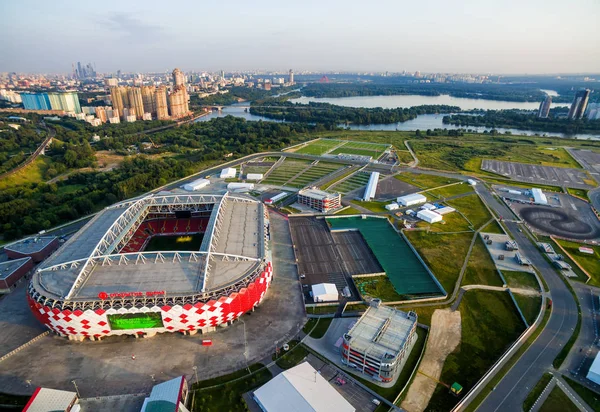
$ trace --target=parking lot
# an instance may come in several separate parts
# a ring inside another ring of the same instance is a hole
[[[596,180],[600,181],[600,153],[594,152],[589,150],[571,149],[569,151],[578,162],[585,168],[589,171],[591,175],[596,178]]]
[[[484,159],[482,163],[481,169],[487,171],[495,173],[518,181],[532,183],[532,185],[539,184],[543,184],[564,187],[587,189],[594,187],[590,183],[591,176],[585,170],[569,168],[554,167],[501,161]]]
[[[394,176],[389,176],[384,179],[379,181],[375,197],[376,200],[393,200],[395,201],[397,197],[409,194],[415,193],[421,190],[421,189],[393,177]]]
[[[511,239],[508,235],[487,233],[480,233],[481,237],[496,266],[496,268],[502,271],[512,271],[533,272],[533,269],[529,266],[521,266],[516,260],[515,256],[518,250],[512,251],[506,250],[505,243]],[[492,244],[487,244],[489,240]],[[500,256],[504,256],[501,260]]]

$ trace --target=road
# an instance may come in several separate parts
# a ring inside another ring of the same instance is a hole
[[[521,230],[517,222],[510,220],[505,220],[505,224],[509,232],[519,245],[520,249],[531,261],[538,270],[548,285],[553,303],[552,313],[546,326],[539,336],[497,385],[494,390],[479,406],[478,411],[492,411],[521,410],[523,402],[531,390],[551,366],[553,361],[572,334],[576,325],[578,316],[576,303],[566,286],[554,269],[541,254],[538,249]],[[507,215],[507,210],[506,206],[493,197],[483,185],[478,185],[478,193],[482,194],[487,204],[500,215]]]

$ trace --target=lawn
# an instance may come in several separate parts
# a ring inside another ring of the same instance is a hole
[[[503,271],[502,273],[507,282],[509,287],[518,288],[531,289],[536,291],[540,291],[539,285],[533,273],[527,272],[507,271]]]
[[[588,191],[583,189],[567,188],[567,192],[570,194],[577,196],[586,200],[588,200]]]
[[[351,215],[360,214],[362,213],[358,210],[351,207],[347,207],[347,208],[335,213],[335,215]]]
[[[482,232],[486,233],[499,234],[505,234],[505,233],[502,228],[498,223],[497,221],[493,221],[482,229]]]
[[[305,311],[309,314],[327,314],[336,313],[337,309],[338,309],[338,305],[335,305],[331,306],[307,306]]]
[[[343,143],[343,142],[337,140],[323,139],[318,140],[304,145],[298,149],[294,152],[297,153],[315,155],[321,155],[326,153],[334,148],[339,145]]]
[[[445,361],[441,376],[440,381],[450,384],[457,382],[463,386],[466,394],[492,365],[517,338],[525,328],[508,293],[476,290],[466,292],[459,306],[461,314],[461,342],[457,350],[449,355]],[[459,399],[448,393],[448,389],[442,385],[438,385],[428,406],[428,410],[450,410],[457,403]]]
[[[548,397],[545,401],[541,406],[539,410],[541,412],[579,412],[579,409],[570,399],[557,384],[550,393]]]
[[[569,385],[594,411],[600,411],[600,395],[577,382],[565,376],[564,377],[565,380]]]
[[[375,276],[377,277],[355,278],[353,280],[363,299],[370,298],[379,298],[384,302],[389,302],[405,300],[409,298],[405,296],[398,294],[390,280],[387,276]]]
[[[492,218],[489,212],[477,194],[473,194],[446,202],[451,206],[460,211],[471,223],[474,229],[478,229],[481,227]]]
[[[466,183],[458,184],[454,184],[450,186],[444,187],[438,189],[427,191],[431,194],[438,198],[446,198],[454,196],[465,193],[474,192],[474,190],[472,186]]]
[[[309,353],[307,349],[297,340],[293,340],[288,343],[289,347],[288,351],[284,351],[283,348],[279,348],[279,354],[273,354],[272,359],[280,368],[284,369],[288,369],[293,367],[297,365],[303,361]]]
[[[432,232],[447,233],[467,231],[473,231],[469,222],[459,213],[455,212],[444,215],[443,221],[430,224],[424,221],[418,222],[417,227],[425,227],[429,226],[429,230]]]
[[[574,259],[583,267],[591,277],[589,284],[596,286],[600,286],[600,247],[582,244],[559,239],[555,241],[560,244],[571,256]],[[582,246],[594,249],[594,254],[590,255],[582,253],[577,249]],[[556,250],[558,254],[561,251]]]
[[[375,213],[384,213],[389,211],[385,209],[385,205],[389,204],[389,202],[369,201],[364,201],[352,200],[351,203],[360,206],[369,210]]]
[[[480,285],[503,286],[503,283],[482,239],[478,236],[471,253],[466,271],[462,283],[464,285],[476,284]]]
[[[330,152],[330,154],[349,154],[365,156],[370,156],[374,159],[376,159],[390,146],[381,144],[362,142],[349,141],[342,146],[335,149]]]
[[[529,393],[525,400],[523,404],[523,410],[528,411],[532,408],[534,404],[553,377],[553,375],[549,373],[545,373],[537,384],[533,388]]]
[[[338,192],[345,194],[361,187],[366,186],[370,177],[370,174],[362,172],[356,172],[345,180],[330,186],[329,188]]]
[[[473,235],[471,233],[451,234],[429,234],[423,231],[406,231],[405,234],[411,243],[442,285],[448,294],[451,294],[457,281],[462,266]]]
[[[344,166],[338,164],[322,162],[320,162],[301,173],[302,174],[291,180],[286,184],[290,186],[301,187],[307,186],[310,183],[320,179],[327,175],[328,175]]]
[[[396,154],[399,162],[401,163],[408,164],[414,161],[413,157],[412,156],[409,151],[405,150],[396,150]]]
[[[540,311],[541,304],[542,302],[541,295],[537,296],[526,295],[515,293],[513,293],[516,302],[524,316],[527,321],[528,325],[532,325],[535,321]]]
[[[266,184],[282,185],[309,166],[311,162],[310,161],[296,160],[292,160],[286,159],[283,163],[272,171],[262,182]]]
[[[248,369],[243,369],[227,375],[193,384],[191,388],[196,389],[195,394],[191,394],[193,401],[191,411],[224,411],[245,410],[246,405],[242,397],[242,394],[258,387],[269,381],[272,377],[272,373],[261,364],[254,364],[249,366],[250,372],[259,371],[248,376]],[[222,385],[215,388],[200,390],[200,388],[205,388],[215,385]],[[230,383],[225,383],[245,376],[247,377]]]
[[[43,177],[45,172],[50,166],[52,162],[51,159],[45,156],[40,156],[32,163],[20,170],[0,180],[0,190],[29,183],[39,183],[45,180]]]
[[[397,179],[408,183],[422,189],[428,189],[446,185],[453,183],[457,183],[461,180],[434,175],[424,174],[420,174],[409,172],[403,172],[393,176]]]
[[[348,167],[345,171],[334,178],[328,181],[324,184],[319,187],[323,190],[325,190],[335,184],[346,177],[355,172],[356,169],[352,167]]]
[[[319,339],[323,337],[327,331],[333,319],[334,318],[310,318],[307,322],[303,328],[304,333],[306,333],[310,336],[316,339]],[[313,328],[316,324],[316,327],[313,331]]]

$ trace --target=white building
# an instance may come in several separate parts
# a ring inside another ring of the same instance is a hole
[[[425,221],[429,223],[434,223],[439,222],[443,220],[443,217],[439,214],[429,210],[424,209],[417,212],[417,218],[418,218]]]
[[[427,199],[424,195],[420,194],[412,194],[403,196],[397,198],[397,203],[403,206],[410,206],[417,205],[422,203],[426,203]]]
[[[135,122],[137,119],[135,115],[130,115],[126,116],[126,122]]]
[[[547,205],[548,203],[547,198],[540,188],[532,188],[531,191],[532,196],[534,199],[534,203],[536,204],[543,205]]]
[[[230,190],[250,190],[254,189],[255,185],[252,183],[242,183],[232,182],[227,185],[227,189]]]
[[[318,284],[312,285],[312,289],[313,299],[316,302],[326,302],[337,301],[339,294],[335,284],[327,283]]]
[[[182,188],[187,191],[195,191],[208,186],[211,182],[207,179],[198,179],[183,185]]]
[[[469,185],[474,186],[476,186],[477,182],[473,179],[468,179],[467,181]]]
[[[246,180],[256,180],[254,181],[262,180],[264,175],[260,173],[248,173],[246,176]]]
[[[220,174],[220,178],[224,179],[229,178],[235,178],[237,173],[236,169],[234,168],[225,168],[224,170],[223,168]]]
[[[600,353],[598,353],[595,358],[592,364],[586,377],[593,382],[600,385]]]
[[[362,199],[364,201],[368,201],[375,197],[375,195],[379,178],[379,172],[372,172],[371,174]]]
[[[437,209],[438,208],[434,205],[430,203],[426,203],[420,207],[422,208],[420,209],[432,211],[433,210]]]
[[[254,392],[253,396],[261,409],[266,412],[278,412],[282,411],[297,412],[313,412],[317,411],[338,412],[354,412],[355,408],[337,391],[331,385],[325,378],[307,362],[304,362],[281,373]]]
[[[385,206],[385,209],[390,210],[388,211],[396,210],[400,207],[399,206],[397,203],[393,202]]]
[[[455,210],[454,208],[447,206],[440,208],[435,210],[435,213],[442,215],[443,215],[454,212]]]

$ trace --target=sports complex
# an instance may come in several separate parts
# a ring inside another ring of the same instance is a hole
[[[74,340],[95,339],[111,335],[151,336],[163,332],[209,332],[217,326],[230,323],[262,301],[272,279],[271,254],[269,248],[269,220],[262,203],[244,195],[227,193],[223,195],[190,194],[186,195],[153,195],[113,205],[100,212],[36,271],[29,286],[27,300],[36,317],[56,333]]]

